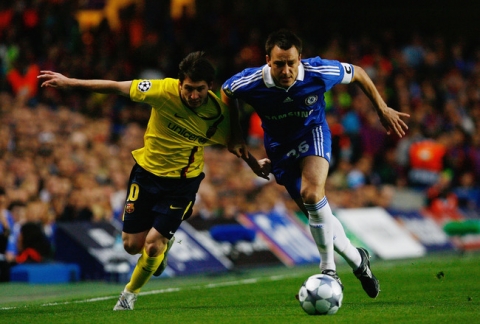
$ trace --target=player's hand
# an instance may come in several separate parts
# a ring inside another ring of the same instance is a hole
[[[402,119],[402,117],[410,117],[410,115],[406,113],[399,112],[389,107],[388,106],[384,114],[379,116],[382,124],[387,131],[388,136],[394,131],[401,139],[406,134],[406,130],[408,130],[408,126]]]
[[[269,175],[271,172],[271,162],[268,158],[265,158],[260,160],[249,159],[248,164],[254,173],[258,176],[267,180],[270,180]]]
[[[259,175],[259,176],[268,180],[269,180],[269,176],[268,176],[271,172],[271,161],[267,158],[263,158],[265,159],[258,160],[258,164],[260,168],[259,173],[256,174]]]
[[[65,89],[70,87],[69,81],[70,79],[63,75],[59,73],[51,71],[40,71],[40,75],[37,76],[38,79],[42,80],[41,87],[52,87],[56,88]]]
[[[257,176],[261,177],[267,180],[269,180],[269,175],[271,171],[271,161],[267,158],[257,160],[254,155],[253,155],[246,150],[246,154],[245,154],[241,156],[242,158]]]

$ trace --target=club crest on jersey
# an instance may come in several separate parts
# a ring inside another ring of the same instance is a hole
[[[305,104],[309,106],[313,105],[314,104],[318,101],[318,96],[316,95],[312,95],[308,97],[305,100]]]
[[[152,85],[151,81],[147,80],[144,80],[140,82],[139,81],[138,88],[141,92],[146,92],[150,89]]]
[[[126,203],[125,208],[125,212],[130,213],[134,212],[134,203],[133,203],[129,202],[131,203]]]

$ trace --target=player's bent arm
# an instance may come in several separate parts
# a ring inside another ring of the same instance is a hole
[[[221,98],[223,102],[228,106],[230,113],[230,128],[231,132],[230,137],[228,143],[228,150],[232,153],[239,157],[245,154],[247,158],[249,154],[247,150],[245,141],[243,139],[243,135],[241,127],[239,121],[238,104],[238,100],[229,98],[222,89],[221,92]]]
[[[383,115],[387,109],[387,105],[383,99],[375,86],[373,82],[364,69],[358,66],[354,65],[354,75],[352,81],[358,84],[362,90],[368,97],[374,105],[376,110],[379,115]]]
[[[363,92],[367,95],[374,105],[374,106],[382,124],[390,135],[393,130],[400,138],[404,136],[405,132],[408,128],[407,124],[400,118],[405,117],[410,117],[410,115],[406,113],[398,112],[387,106],[371,79],[363,69],[358,66],[354,66],[355,72],[352,81],[357,83],[362,88]]]

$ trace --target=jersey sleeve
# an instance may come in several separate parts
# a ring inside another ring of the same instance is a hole
[[[133,80],[130,90],[130,97],[132,101],[146,103],[155,106],[156,102],[160,99],[161,95],[164,91],[163,90],[163,86],[164,80]]]
[[[239,74],[237,74],[230,78],[231,79],[226,80],[222,86],[222,88],[224,92],[229,98],[234,99],[236,98],[233,88],[233,85],[236,79],[237,80],[239,78]]]
[[[254,68],[248,68],[236,74],[226,81],[222,86],[223,91],[229,98],[234,99],[243,99],[243,94],[254,88],[263,80],[262,73],[262,67],[258,67]]]
[[[353,78],[354,70],[353,65],[348,63],[342,63],[336,60],[332,60],[322,59],[320,57],[316,57],[303,61],[305,70],[310,72],[310,74],[313,78],[317,78],[322,80],[326,87],[326,91],[330,90],[334,86],[337,84],[347,84],[351,82]]]

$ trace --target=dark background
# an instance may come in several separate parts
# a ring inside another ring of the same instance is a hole
[[[203,16],[218,11],[228,15],[228,12],[243,12],[243,18],[251,23],[250,27],[257,27],[268,31],[281,27],[287,27],[309,30],[313,33],[318,32],[349,34],[353,36],[358,36],[364,33],[368,33],[372,35],[380,34],[389,28],[406,36],[414,30],[429,35],[441,34],[448,37],[478,37],[480,29],[478,25],[478,18],[480,10],[480,4],[475,1],[377,1],[343,1],[301,0],[290,1],[251,0],[241,1],[241,5],[234,2],[211,0],[196,1],[198,13]]]

